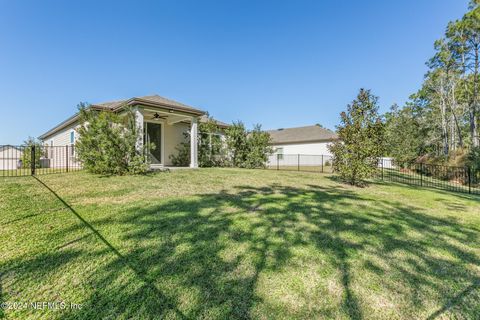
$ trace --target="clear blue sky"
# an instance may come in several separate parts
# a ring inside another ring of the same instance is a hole
[[[369,88],[380,97],[381,110],[385,111],[395,102],[402,104],[420,85],[426,71],[425,62],[433,54],[433,41],[442,36],[447,22],[460,17],[467,10],[468,0],[414,0],[392,1],[381,0],[255,1],[173,1],[22,1],[0,0],[0,144],[19,143],[29,136],[37,136],[76,112],[76,105],[81,101],[95,103],[156,93],[209,111],[214,117],[226,122],[241,120],[248,126],[258,122],[266,129],[307,125],[319,123],[333,129],[340,119],[338,115],[353,98],[361,87]]]

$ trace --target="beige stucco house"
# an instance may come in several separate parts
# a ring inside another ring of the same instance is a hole
[[[92,104],[89,108],[96,110],[106,110],[117,113],[122,113],[128,107],[134,108],[137,124],[143,133],[142,137],[139,137],[139,148],[143,143],[152,142],[156,145],[155,149],[150,151],[150,158],[153,167],[159,167],[172,165],[170,155],[175,154],[177,145],[184,141],[185,133],[190,133],[190,148],[191,152],[190,167],[194,168],[198,167],[198,143],[197,139],[198,127],[198,123],[206,120],[206,112],[166,98],[156,95],[137,97],[129,99],[102,103]],[[78,136],[76,129],[79,125],[79,115],[75,114],[39,137],[46,146],[73,146]],[[217,121],[218,127],[226,127],[227,125]],[[74,157],[74,148],[71,148],[72,152],[71,156]]]

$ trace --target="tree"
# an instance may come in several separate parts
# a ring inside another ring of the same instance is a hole
[[[397,163],[408,163],[414,161],[422,151],[424,144],[423,142],[424,136],[421,135],[420,125],[415,109],[415,105],[411,105],[401,109],[395,104],[385,116],[385,141],[386,155],[394,158]]]
[[[361,89],[357,97],[352,103],[347,106],[347,112],[341,112],[341,123],[337,128],[339,140],[330,146],[329,148],[333,155],[333,165],[334,169],[344,180],[353,185],[357,185],[361,184],[375,173],[378,165],[378,158],[382,156],[384,151],[384,126],[378,113],[378,98],[372,95],[370,90]]]
[[[32,147],[35,147],[35,160],[34,160],[36,169],[41,167],[41,159],[44,155],[45,151],[41,141],[33,137],[29,137],[22,143],[25,147],[23,151],[21,159],[22,167],[25,168],[31,168],[32,156],[31,151]]]
[[[92,173],[113,175],[134,174],[145,173],[149,168],[148,157],[145,156],[145,150],[156,147],[152,145],[145,145],[139,148],[138,141],[141,133],[136,123],[135,115],[133,109],[128,109],[121,115],[108,111],[98,111],[90,109],[86,104],[81,103],[79,106],[80,120],[80,126],[78,130],[79,138],[76,143],[76,149],[77,155],[84,168]]]

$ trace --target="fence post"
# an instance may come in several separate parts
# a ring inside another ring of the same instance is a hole
[[[69,156],[68,151],[68,145],[64,146],[67,148],[65,148],[66,156],[66,172],[68,172],[69,168],[69,164],[68,160]]]
[[[471,193],[471,189],[472,179],[471,175],[472,177],[472,172],[471,167],[468,167],[467,173],[468,175],[468,191],[470,195]]]
[[[324,156],[322,153],[321,158],[321,172],[324,173]]]
[[[280,154],[277,153],[277,170],[279,170],[279,162]]]
[[[382,181],[384,181],[384,159],[382,156],[381,161],[381,173]]]
[[[298,154],[297,165],[297,170],[300,171],[300,154]]]
[[[421,162],[420,165],[420,186],[423,187],[423,162]]]
[[[31,175],[35,175],[35,166],[36,168],[35,160],[36,156],[35,158],[35,145],[32,145],[31,148]]]

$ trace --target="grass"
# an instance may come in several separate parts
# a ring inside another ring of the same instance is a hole
[[[19,169],[1,170],[0,171],[0,178],[5,177],[29,176],[31,175],[31,169],[27,168],[23,168]],[[43,175],[41,174],[66,173],[67,169],[66,168],[36,168],[36,174]],[[74,167],[68,169],[69,172],[78,171],[80,170],[80,168]]]
[[[293,165],[281,165],[277,166],[275,165],[271,165],[267,167],[267,169],[272,170],[293,171],[313,172],[324,173],[332,173],[333,169],[332,166],[328,166],[308,165],[299,165],[301,166]]]
[[[384,169],[382,174],[384,181],[391,181],[403,183],[411,185],[423,186],[432,188],[436,188],[446,190],[458,192],[468,193],[480,195],[480,187],[479,185],[472,183],[469,187],[468,183],[462,183],[462,180],[444,180],[434,177],[427,175],[422,175],[414,171],[409,171],[403,172],[398,169]],[[465,173],[463,171],[458,174],[458,178],[462,178],[468,181],[466,177],[462,175]]]
[[[63,310],[22,308],[0,311],[0,316],[9,319],[152,319],[156,318],[177,319],[303,319],[475,319],[480,312],[480,198],[395,184],[374,184],[367,188],[359,189],[340,184],[333,176],[319,174],[262,170],[204,169],[177,171],[138,177],[98,177],[81,172],[33,177],[5,178],[0,181],[0,302],[58,301],[83,305],[80,310],[69,308]]]

